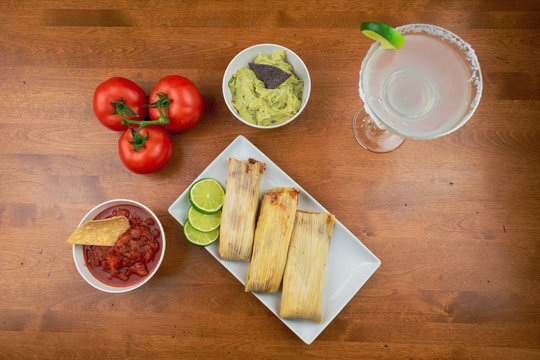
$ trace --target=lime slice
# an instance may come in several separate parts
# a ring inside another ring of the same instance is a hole
[[[184,225],[184,234],[187,240],[191,243],[195,245],[203,247],[209,245],[213,243],[218,239],[219,235],[219,229],[214,230],[209,232],[202,232],[193,228],[188,219]]]
[[[405,44],[405,39],[402,34],[395,29],[387,25],[381,23],[375,22],[363,22],[361,25],[361,30],[363,34],[372,39],[376,41],[380,41],[384,49],[399,49]]]
[[[221,211],[211,214],[204,214],[198,211],[192,206],[188,209],[188,221],[193,227],[195,229],[202,232],[209,232],[217,229],[220,225]]]
[[[217,180],[210,178],[206,178],[198,181],[189,189],[189,200],[195,209],[204,214],[210,214],[218,212],[222,208],[224,199],[224,190]]]

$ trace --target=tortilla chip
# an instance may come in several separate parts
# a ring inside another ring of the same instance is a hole
[[[116,216],[106,219],[89,221],[80,226],[69,238],[66,242],[68,244],[92,245],[105,246],[113,246],[121,235],[130,228],[129,220],[124,216]]]
[[[270,65],[253,63],[249,63],[249,66],[259,80],[263,81],[267,89],[275,89],[285,81],[292,75],[284,71],[278,67]]]

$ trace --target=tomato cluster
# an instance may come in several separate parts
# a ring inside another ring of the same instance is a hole
[[[120,77],[114,77],[105,81],[96,88],[93,100],[93,110],[99,121],[107,128],[117,131],[123,131],[118,143],[118,149],[121,160],[127,168],[136,173],[145,174],[157,172],[163,168],[172,155],[172,145],[167,131],[173,133],[181,132],[192,128],[198,121],[202,113],[203,107],[202,97],[193,82],[183,76],[175,75],[169,75],[159,80],[151,91],[148,98],[140,86],[128,79]],[[150,120],[146,122],[147,114]]]

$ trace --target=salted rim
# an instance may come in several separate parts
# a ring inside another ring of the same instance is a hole
[[[452,133],[466,123],[475,111],[479,104],[483,88],[483,84],[480,66],[477,56],[473,48],[466,42],[458,36],[450,31],[435,25],[425,24],[410,24],[401,26],[396,28],[401,34],[416,33],[425,33],[442,39],[454,45],[461,50],[461,54],[471,71],[468,82],[472,82],[475,89],[475,95],[469,105],[469,111],[464,115],[462,120],[453,127],[442,133],[429,136],[414,136],[406,135],[387,125],[373,113],[367,104],[366,97],[362,85],[363,70],[366,68],[367,62],[371,56],[380,45],[379,40],[371,46],[363,60],[361,66],[359,84],[359,94],[364,104],[364,108],[367,113],[379,127],[390,130],[397,134],[408,138],[425,139],[434,139]],[[394,52],[400,50],[390,50]]]

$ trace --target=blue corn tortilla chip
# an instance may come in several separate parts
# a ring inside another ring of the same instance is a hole
[[[271,89],[275,89],[285,81],[292,75],[277,67],[269,65],[263,64],[258,64],[253,62],[248,65],[255,74],[258,79],[264,82],[266,88]]]

